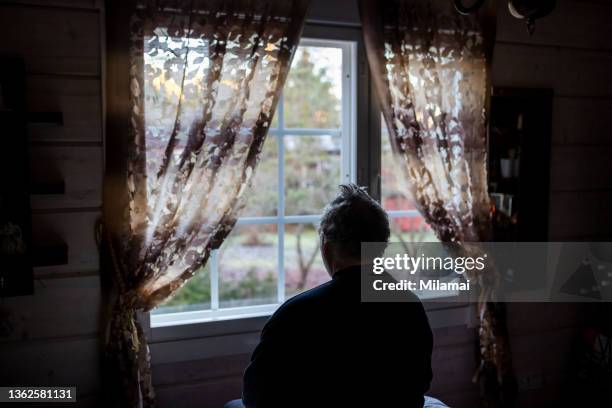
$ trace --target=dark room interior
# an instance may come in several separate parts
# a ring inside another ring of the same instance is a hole
[[[0,405],[104,407],[483,407],[612,407],[612,0],[0,0]],[[430,253],[443,253],[452,265],[444,277],[462,285],[410,287],[414,301],[407,301],[377,280],[368,286],[377,266],[395,284],[401,265],[390,266],[395,253],[423,259]],[[360,279],[350,310],[338,288],[351,272]],[[422,315],[424,339],[432,332],[433,344],[422,343],[417,322]],[[470,259],[487,260],[482,268],[469,269]]]

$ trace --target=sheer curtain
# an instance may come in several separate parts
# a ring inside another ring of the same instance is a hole
[[[110,136],[123,150],[107,149],[107,155],[123,156],[112,158],[106,182],[105,207],[106,239],[118,295],[114,298],[107,338],[108,350],[124,376],[124,400],[132,406],[152,406],[154,402],[146,340],[135,316],[137,310],[149,310],[176,292],[208,259],[211,249],[217,248],[232,229],[243,200],[243,194],[256,168],[259,156],[302,29],[307,3],[303,0],[225,1],[198,0],[137,1],[122,15],[129,16],[129,30],[123,32],[127,57],[125,74],[129,82],[112,79],[117,71],[110,70],[109,81],[115,84],[126,83],[129,87],[129,104],[124,106],[125,142],[121,145],[121,131]],[[113,64],[113,50],[109,48],[109,64]],[[122,131],[121,124],[114,123],[113,130]]]
[[[488,65],[493,37],[494,15],[487,9],[479,15],[462,16],[454,10],[452,0],[393,0],[373,1],[361,0],[359,4],[368,59],[399,172],[405,182],[405,191],[441,241],[462,243],[491,240],[491,223],[486,168],[486,113],[488,78]],[[480,322],[479,340],[481,364],[478,375],[484,388],[485,402],[494,404],[509,397],[503,388],[513,382],[502,304],[494,303],[497,278],[495,270],[473,277],[480,284],[481,292],[478,307]],[[473,250],[469,245],[463,245],[464,250]]]

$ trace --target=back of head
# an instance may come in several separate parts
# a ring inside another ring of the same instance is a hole
[[[319,225],[319,232],[322,244],[332,244],[337,256],[349,259],[359,260],[361,256],[361,242],[388,242],[390,231],[388,217],[383,208],[362,188],[352,183],[341,185],[339,195],[327,205]]]

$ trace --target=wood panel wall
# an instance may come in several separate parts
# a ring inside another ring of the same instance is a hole
[[[22,55],[27,71],[27,109],[32,112],[62,112],[64,125],[38,123],[28,125],[31,176],[33,184],[45,184],[63,181],[65,194],[41,194],[31,196],[34,243],[40,245],[66,243],[68,248],[68,263],[35,268],[35,295],[0,299],[0,312],[8,323],[8,329],[0,334],[0,383],[4,385],[54,385],[77,386],[78,406],[97,406],[100,393],[100,362],[99,317],[100,291],[98,257],[94,236],[94,225],[100,215],[103,165],[102,108],[102,1],[47,1],[0,1],[0,51]]]
[[[612,165],[609,156],[612,151],[612,124],[608,118],[612,112],[612,44],[608,41],[612,36],[612,1],[587,1],[559,0],[555,11],[547,18],[536,22],[535,34],[530,38],[523,26],[501,8],[498,17],[498,29],[493,68],[493,84],[500,86],[535,87],[548,87],[554,89],[552,147],[550,168],[541,171],[550,171],[549,241],[585,241],[610,240],[612,233],[612,216],[608,209],[612,201]],[[514,365],[521,389],[518,406],[546,406],[563,401],[566,391],[571,388],[571,357],[575,340],[580,337],[580,328],[584,321],[580,314],[582,306],[577,304],[509,304],[508,315]]]
[[[64,126],[36,124],[29,127],[33,178],[45,181],[59,178],[65,181],[65,194],[32,196],[34,229],[38,240],[59,237],[69,245],[68,264],[36,268],[35,295],[0,300],[0,312],[8,317],[11,329],[0,337],[0,366],[12,368],[0,370],[0,382],[77,386],[79,406],[95,406],[100,395],[99,316],[100,290],[97,253],[94,238],[94,223],[100,214],[103,165],[102,75],[103,9],[99,0],[0,1],[0,49],[24,55],[28,72],[28,107],[33,111],[62,111]],[[612,200],[612,180],[609,156],[612,151],[612,128],[609,117],[612,107],[612,44],[612,0],[560,0],[553,15],[537,23],[534,37],[528,37],[523,25],[500,8],[493,74],[494,86],[549,87],[555,90],[552,158],[551,171],[550,213],[550,240],[584,240],[609,238],[612,230],[612,212],[607,210]],[[541,386],[520,393],[520,406],[544,406],[558,399],[568,375],[568,355],[579,324],[579,310],[572,305],[522,305],[510,305],[508,312],[515,366],[519,379],[541,379]],[[175,342],[153,346],[154,377],[161,407],[220,407],[225,400],[239,396],[241,376],[249,354],[173,362],[169,349]],[[470,381],[476,367],[474,359],[475,329],[459,325],[435,330],[434,377],[431,393],[455,407],[475,407],[479,391]],[[355,2],[344,0],[334,2],[313,0],[311,21],[359,25]]]

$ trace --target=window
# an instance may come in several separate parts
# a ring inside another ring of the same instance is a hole
[[[435,241],[436,237],[412,203],[402,192],[401,178],[393,161],[386,125],[378,120],[380,113],[377,105],[370,97],[372,91],[364,51],[360,43],[361,33],[356,29],[306,25],[303,39],[296,53],[267,138],[245,207],[233,231],[219,249],[212,252],[208,263],[175,296],[150,314],[151,327],[157,327],[155,338],[181,338],[213,333],[242,332],[247,327],[258,331],[264,319],[254,319],[250,327],[243,319],[233,324],[232,319],[270,315],[285,299],[330,279],[320,258],[318,235],[315,228],[324,206],[336,193],[338,184],[353,180],[371,187],[370,193],[380,199],[390,218],[392,230],[391,240],[409,245],[425,241]],[[178,326],[187,323],[209,322],[214,320],[225,320],[215,324]],[[432,294],[418,293],[426,300]]]
[[[303,39],[296,53],[250,190],[248,203],[243,210],[235,228],[219,249],[212,252],[209,262],[179,291],[175,297],[153,311],[151,317],[151,326],[166,326],[179,322],[198,321],[269,314],[285,299],[329,279],[319,254],[319,240],[316,228],[324,206],[336,193],[338,184],[355,180],[355,61],[355,42]]]
[[[389,215],[392,233],[390,241],[408,243],[437,241],[435,234],[418,211],[411,199],[407,197],[405,193],[406,189],[401,178],[404,174],[397,167],[394,162],[387,128],[383,118],[381,118],[381,167],[380,171],[381,187],[381,203],[383,207]]]

